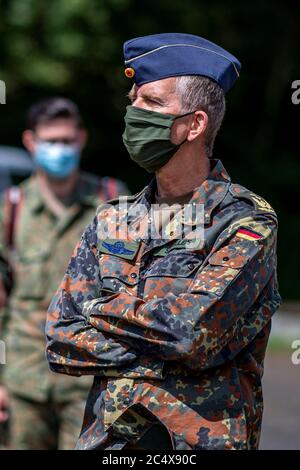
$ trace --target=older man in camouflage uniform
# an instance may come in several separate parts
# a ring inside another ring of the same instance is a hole
[[[0,418],[4,422],[7,417],[5,410],[10,404],[11,414],[11,449],[73,449],[79,434],[86,397],[92,381],[88,377],[81,379],[58,376],[50,371],[45,356],[45,341],[44,332],[47,308],[68,263],[76,240],[80,237],[85,226],[91,221],[100,202],[120,194],[128,194],[127,188],[121,181],[106,177],[101,178],[78,171],[79,153],[86,141],[86,132],[75,104],[63,98],[55,98],[36,103],[28,114],[28,130],[24,131],[23,142],[33,156],[36,166],[35,174],[19,186],[7,190],[1,210],[0,252],[2,256],[2,268],[5,284],[8,289],[10,278],[4,258],[8,258],[13,268],[15,283],[6,312],[5,332],[7,363],[3,368],[3,384],[0,388],[0,399],[2,411]]]
[[[95,219],[87,228],[76,248],[64,278],[50,306],[46,330],[48,339],[47,352],[50,367],[56,372],[74,375],[95,375],[94,383],[88,398],[82,431],[77,449],[254,449],[258,447],[263,407],[261,383],[264,357],[271,325],[271,318],[280,303],[276,274],[276,243],[277,221],[275,212],[265,200],[239,185],[233,183],[221,162],[212,158],[213,143],[224,115],[224,96],[239,75],[240,65],[235,57],[211,42],[195,36],[180,34],[163,34],[134,39],[125,44],[125,74],[135,80],[129,96],[133,104],[127,108],[123,139],[132,159],[149,171],[155,171],[155,176],[149,185],[137,195],[99,207]],[[152,208],[153,203],[165,203],[164,209]]]

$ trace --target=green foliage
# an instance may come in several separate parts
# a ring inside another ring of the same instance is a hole
[[[97,65],[100,69],[104,63],[112,65],[112,61],[108,59],[116,51],[120,44],[115,35],[111,18],[114,11],[119,14],[127,8],[130,2],[125,0],[102,2],[95,0],[53,0],[49,2],[38,0],[13,0],[2,3],[0,25],[2,41],[2,58],[4,57],[4,70],[6,78],[12,91],[25,83],[33,86],[44,87],[55,89],[69,85],[80,66],[84,66],[93,71]]]

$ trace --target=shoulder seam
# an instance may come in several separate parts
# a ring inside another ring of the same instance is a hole
[[[241,191],[238,193],[233,192],[233,185],[230,185],[230,186],[229,190],[232,196],[238,199],[243,199],[249,201],[252,205],[255,211],[255,212],[263,214],[264,213],[277,216],[274,210],[270,204],[262,197],[251,191],[241,187]]]

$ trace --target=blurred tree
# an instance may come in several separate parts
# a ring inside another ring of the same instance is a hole
[[[216,144],[215,154],[222,158],[233,179],[257,192],[270,201],[278,212],[280,221],[279,254],[280,285],[284,296],[299,298],[297,261],[300,264],[300,256],[298,248],[293,249],[294,264],[290,262],[289,247],[297,247],[300,218],[297,205],[300,198],[298,178],[300,171],[298,128],[300,108],[291,103],[291,82],[300,78],[299,42],[298,30],[300,11],[291,1],[280,2],[255,0],[251,2],[187,0],[54,0],[47,2],[40,0],[0,0],[0,79],[5,80],[7,87],[7,104],[1,108],[0,144],[20,144],[20,135],[24,125],[23,113],[34,100],[51,95],[65,95],[78,102],[90,132],[90,140],[83,164],[90,171],[113,174],[127,180],[134,192],[149,181],[149,176],[131,162],[122,146],[123,114],[130,82],[123,74],[122,42],[136,36],[164,32],[177,31],[198,34],[218,43],[238,57],[243,65],[240,79],[228,96],[227,116]]]

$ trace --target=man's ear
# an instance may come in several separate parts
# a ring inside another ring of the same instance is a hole
[[[36,144],[34,134],[35,133],[31,130],[25,130],[22,135],[22,141],[24,146],[30,154],[34,154],[36,149]]]
[[[199,110],[194,113],[192,124],[188,135],[187,140],[191,142],[200,136],[204,136],[205,133],[208,125],[208,117],[207,113],[204,112]]]
[[[79,131],[79,133],[78,140],[81,151],[86,145],[88,137],[88,133],[86,129],[84,128],[80,128]]]

